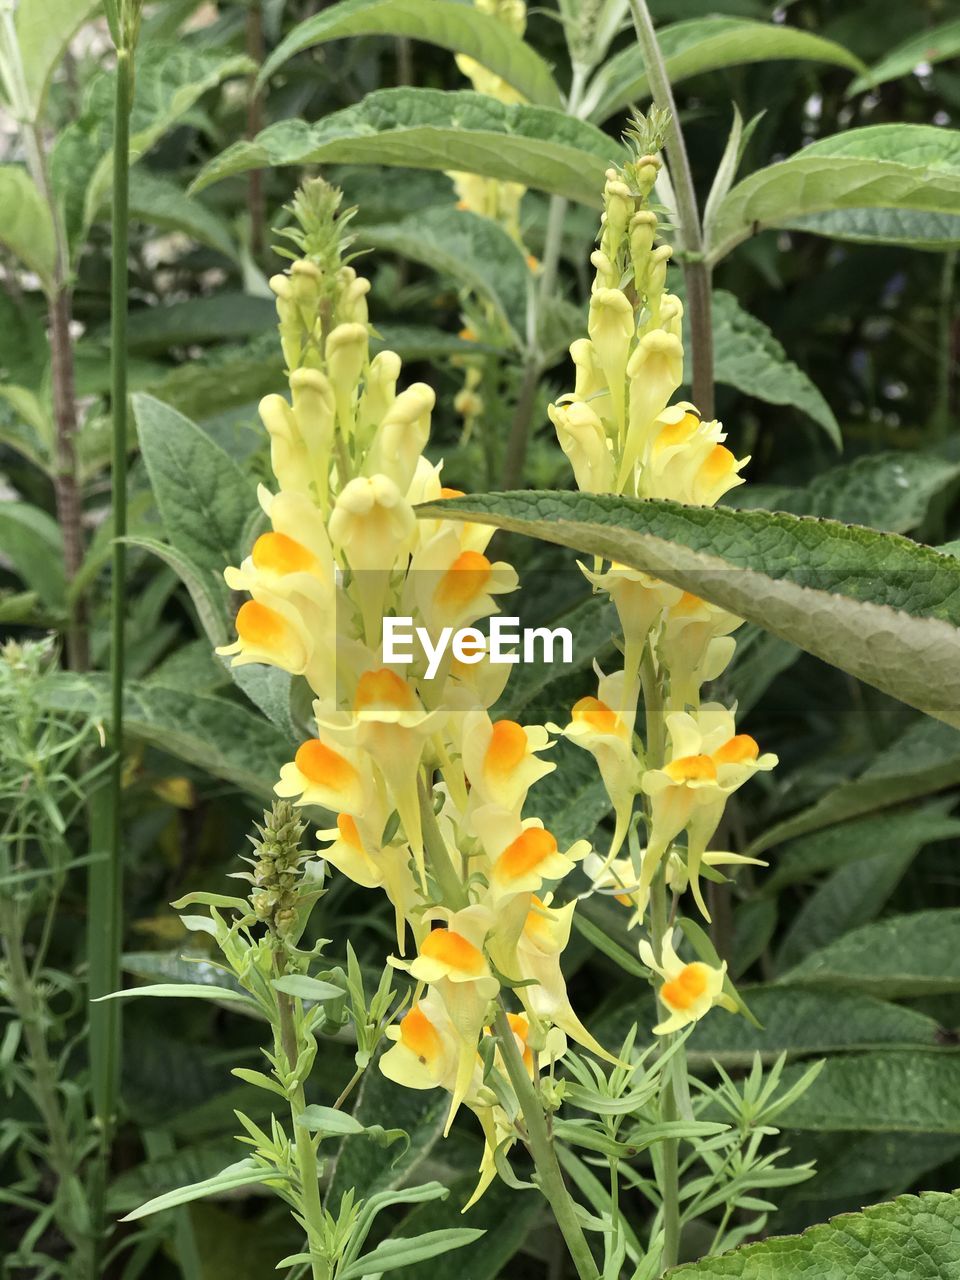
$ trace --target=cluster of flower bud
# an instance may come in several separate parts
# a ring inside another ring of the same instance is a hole
[[[309,856],[301,853],[300,844],[306,826],[289,802],[277,801],[271,810],[265,810],[263,825],[256,824],[259,837],[249,837],[254,849],[254,857],[246,859],[252,866],[252,872],[243,874],[253,885],[249,900],[256,916],[280,937],[293,931],[297,922],[298,887],[301,876],[301,866]]]

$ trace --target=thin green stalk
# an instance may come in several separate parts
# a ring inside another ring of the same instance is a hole
[[[433,806],[433,791],[421,780],[419,788],[419,797],[423,840],[429,866],[440,888],[445,905],[454,911],[469,906],[469,899],[461,878],[457,874],[439,828]]]
[[[129,117],[132,104],[133,52],[129,47],[117,51],[113,168],[111,317],[111,352],[113,437],[112,444],[112,487],[114,534],[112,550],[110,678],[111,686],[110,746],[114,756],[108,794],[102,801],[106,811],[95,825],[103,829],[103,845],[109,856],[93,864],[90,876],[89,985],[92,1000],[110,993],[119,987],[122,883],[121,819],[123,734],[126,489],[127,423],[126,325],[128,282]],[[119,1003],[109,1000],[91,1008],[91,1046],[95,1107],[108,1144],[115,1115],[120,1051]]]
[[[580,1280],[599,1280],[599,1272],[578,1218],[575,1205],[565,1185],[538,1093],[526,1070],[504,1007],[499,1004],[494,1025],[500,1045],[500,1051],[519,1104],[526,1131],[527,1144],[535,1163],[540,1187],[550,1206],[564,1239]]]
[[[954,351],[954,326],[956,321],[955,292],[958,257],[958,250],[951,250],[944,255],[939,293],[936,392],[933,419],[935,440],[943,440],[950,434],[951,382],[955,368]]]
[[[705,258],[702,228],[687,150],[668,73],[661,53],[646,0],[630,0],[630,6],[654,103],[667,113],[666,142],[683,243],[683,266],[687,295],[687,307],[693,351],[692,392],[694,402],[705,419],[711,419],[714,413],[713,336],[711,304],[712,290],[711,269]]]
[[[301,1206],[311,1260],[311,1274],[314,1280],[329,1280],[332,1273],[330,1263],[323,1258],[321,1247],[323,1236],[323,1211],[319,1188],[318,1169],[314,1141],[310,1132],[301,1121],[306,1107],[303,1085],[298,1085],[290,1100],[290,1112],[300,1184]],[[290,1071],[294,1070],[299,1054],[299,1048],[295,1023],[293,997],[278,992],[279,1026],[281,1046]]]
[[[659,1188],[662,1198],[664,1241],[661,1262],[661,1274],[677,1263],[680,1243],[679,1180],[679,1144],[677,1139],[668,1139],[659,1144],[660,1167]],[[663,700],[661,683],[656,669],[651,648],[648,643],[643,655],[641,671],[646,726],[645,763],[648,770],[662,767],[665,754]],[[661,866],[651,885],[650,908],[651,945],[657,962],[662,962],[663,943],[669,929],[665,872]],[[673,1081],[673,1070],[685,1070],[685,1050],[681,1047],[669,1068],[661,1077],[660,1114],[664,1123],[678,1119],[677,1099]],[[663,1037],[662,1048],[665,1053],[672,1041],[672,1037]]]

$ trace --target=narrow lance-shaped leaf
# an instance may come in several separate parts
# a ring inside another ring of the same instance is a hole
[[[712,17],[679,22],[659,29],[657,37],[671,82],[675,84],[686,78],[724,67],[777,59],[820,61],[859,71],[864,65],[856,56],[835,42],[785,24],[771,24],[730,17]],[[583,115],[600,123],[632,103],[650,97],[650,90],[639,45],[631,44],[609,59],[594,78],[584,100]]]
[[[423,40],[453,52],[466,54],[502,78],[532,103],[557,107],[561,106],[560,92],[544,59],[503,23],[472,6],[447,0],[430,0],[429,6],[421,0],[344,0],[296,24],[265,62],[259,77],[261,84],[297,53],[305,49],[350,36],[379,34]]]
[[[690,507],[667,501],[620,498],[613,495],[533,492],[468,497],[420,507],[422,515],[475,520],[632,565],[727,609],[832,664],[946,722],[960,726],[960,561],[900,537],[854,526],[778,513]]]
[[[960,132],[929,125],[876,125],[823,139],[785,160],[756,171],[735,185],[718,207],[706,231],[708,257],[715,263],[750,235],[769,227],[796,226],[812,215],[829,215],[836,221],[841,213],[860,216],[864,210],[876,209],[907,219],[929,216],[956,218],[960,213]]]
[[[282,121],[263,130],[254,140],[235,143],[204,167],[191,189],[197,190],[226,177],[252,169],[289,165],[348,163],[465,171],[514,182],[599,207],[606,168],[624,154],[621,147],[593,126],[549,108],[517,104],[509,105],[470,91],[445,92],[431,89],[397,88],[370,93],[362,102],[334,113],[313,124],[298,120]]]
[[[932,65],[957,56],[960,52],[960,18],[921,31],[891,49],[876,63],[862,74],[848,87],[847,94],[852,96],[909,73],[922,64]]]

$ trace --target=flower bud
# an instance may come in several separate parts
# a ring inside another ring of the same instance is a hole
[[[630,382],[629,421],[622,465],[619,480],[624,483],[629,472],[643,453],[652,427],[683,379],[683,349],[680,338],[657,329],[641,338],[627,366],[627,372]]]
[[[624,377],[631,344],[635,331],[635,318],[632,304],[619,289],[597,289],[591,297],[588,324],[588,332],[607,380],[618,425],[622,428],[624,413]]]
[[[354,422],[354,402],[361,373],[368,359],[368,331],[363,323],[344,323],[336,326],[328,335],[325,346],[325,353],[329,375],[332,384],[341,432],[352,433]]]
[[[326,474],[329,466],[329,457],[334,435],[334,422],[335,408],[334,395],[328,378],[319,370],[303,368],[293,372],[289,378],[293,401],[293,413],[300,436],[316,471]]]
[[[329,524],[330,536],[335,545],[345,552],[352,568],[359,571],[392,568],[398,556],[408,543],[415,526],[414,512],[392,479],[382,473],[367,477],[359,477],[349,481],[338,496]]]
[[[271,467],[281,489],[307,493],[309,486],[310,474],[306,449],[292,408],[281,395],[271,394],[261,400],[259,407],[260,417],[270,436],[271,452]]]
[[[370,473],[379,472],[391,478],[401,491],[405,493],[413,477],[419,457],[429,437],[431,413],[435,403],[435,392],[425,383],[414,383],[396,397],[384,417],[376,434],[367,462],[366,470]]]
[[[366,298],[371,286],[369,280],[359,276],[352,267],[344,266],[338,274],[338,294],[336,312],[337,321],[343,323],[356,323],[367,326],[369,320],[368,308]]]
[[[366,446],[372,433],[379,424],[396,398],[396,386],[401,370],[401,359],[394,351],[383,350],[374,357],[367,368],[363,389],[357,411],[357,430],[359,434],[361,447]]]

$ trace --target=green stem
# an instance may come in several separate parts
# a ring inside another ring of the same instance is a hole
[[[466,889],[451,860],[434,812],[432,789],[421,779],[419,786],[419,797],[423,840],[429,866],[439,886],[445,906],[453,910],[459,910],[469,905],[469,899]]]
[[[954,297],[958,257],[958,250],[951,250],[944,255],[939,293],[936,394],[933,416],[934,436],[935,440],[945,440],[950,433],[951,381],[955,365],[953,357],[953,337],[955,317]]]
[[[646,0],[630,0],[630,6],[654,102],[662,110],[667,112],[666,143],[681,229],[684,253],[683,267],[687,293],[687,306],[693,350],[692,392],[694,401],[705,419],[712,419],[714,411],[713,338],[711,303],[712,289],[711,269],[704,257],[704,241],[690,163],[669,76],[661,53]]]
[[[680,1243],[679,1178],[679,1144],[677,1139],[668,1139],[659,1144],[659,1189],[662,1197],[664,1241],[661,1259],[661,1274],[677,1263]],[[662,768],[665,756],[663,692],[649,643],[644,652],[641,668],[646,730],[646,768],[651,769]],[[665,869],[660,867],[651,885],[650,908],[650,925],[651,943],[656,961],[662,963],[663,942],[669,931]],[[678,1119],[677,1099],[673,1081],[673,1069],[685,1071],[685,1052],[682,1047],[661,1077],[660,1116],[664,1123]],[[672,1041],[672,1037],[663,1037],[662,1048],[664,1053]]]
[[[526,1070],[504,1007],[499,1004],[494,1024],[500,1047],[500,1051],[519,1104],[525,1127],[527,1144],[535,1163],[540,1188],[549,1204],[565,1241],[580,1280],[599,1280],[599,1272],[578,1218],[575,1205],[565,1185],[538,1093]]]

